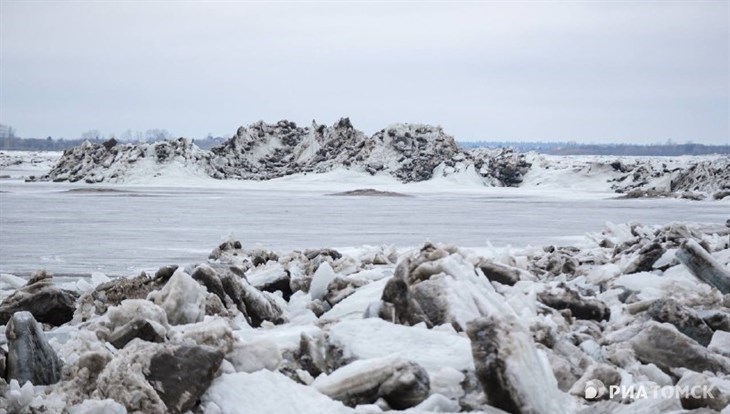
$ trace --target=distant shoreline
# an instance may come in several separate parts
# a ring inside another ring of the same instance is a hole
[[[730,144],[722,145],[712,145],[691,143],[643,144],[610,143],[606,144],[586,144],[574,142],[548,142],[532,141],[528,142],[510,141],[457,141],[457,145],[463,149],[484,148],[511,148],[520,152],[535,152],[548,155],[597,155],[620,156],[672,156],[695,155],[730,155]],[[81,145],[86,139],[62,139],[5,137],[0,139],[0,151],[63,151]],[[221,136],[212,138],[194,139],[193,143],[201,149],[209,149],[227,140]],[[105,139],[88,140],[93,143],[102,143]],[[139,145],[142,141],[127,141]],[[148,143],[159,141],[144,141]]]

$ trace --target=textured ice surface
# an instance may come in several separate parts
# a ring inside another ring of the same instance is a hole
[[[327,289],[328,284],[335,278],[335,273],[328,262],[323,262],[317,269],[314,274],[311,283],[309,293],[312,299],[323,299]]]
[[[203,319],[205,312],[205,299],[207,291],[186,273],[182,269],[178,269],[173,275],[170,280],[161,290],[151,292],[147,299],[158,305],[166,312],[168,321],[172,324],[185,324],[198,322]]]
[[[357,289],[354,293],[335,305],[333,308],[322,315],[322,320],[333,320],[360,319],[365,316],[363,309],[367,309],[370,304],[379,302],[382,295],[383,290],[388,279],[382,279]]]

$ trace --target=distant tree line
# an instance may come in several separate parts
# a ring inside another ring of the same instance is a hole
[[[730,144],[720,145],[708,145],[691,143],[677,144],[670,140],[663,144],[650,144],[646,145],[630,144],[583,144],[575,142],[535,142],[489,141],[459,142],[460,146],[467,149],[483,147],[492,148],[507,147],[512,148],[520,152],[534,151],[539,153],[555,155],[605,155],[628,156],[669,156],[723,154],[730,155]],[[93,143],[100,143],[112,138],[125,142],[137,143],[162,141],[175,138],[172,134],[165,129],[150,129],[144,132],[128,129],[117,137],[113,134],[105,135],[96,129],[88,130],[75,139],[55,139],[51,137],[41,138],[18,138],[14,129],[10,126],[0,124],[0,150],[56,151],[60,151],[77,146],[88,140]],[[205,138],[193,140],[195,144],[202,149],[210,149],[217,145],[222,144],[227,138],[208,134]]]
[[[69,140],[61,139],[55,140],[50,137],[44,139],[38,138],[27,138],[9,137],[8,136],[0,138],[0,150],[15,150],[38,151],[60,151],[78,146],[86,140],[84,139],[77,139]],[[95,139],[90,139],[89,141],[97,143],[103,142],[103,140],[97,138]]]
[[[534,151],[540,153],[554,155],[605,155],[628,156],[670,156],[691,155],[730,154],[730,144],[720,145],[708,145],[691,143],[677,144],[670,141],[663,144],[649,144],[645,145],[633,144],[584,144],[573,142],[524,142],[502,141],[477,141],[475,142],[462,142],[458,143],[464,148],[476,148],[483,147],[490,148],[509,147],[521,152]]]
[[[17,136],[15,130],[10,126],[0,124],[0,150],[52,151],[62,151],[80,145],[85,141],[89,141],[93,143],[101,143],[109,139],[114,138],[121,142],[138,143],[148,143],[167,140],[176,138],[170,132],[165,129],[150,129],[144,132],[128,129],[118,136],[112,134],[106,135],[95,129],[87,131],[81,134],[79,138],[71,139],[60,138],[56,139],[51,137],[41,138],[22,138]],[[195,144],[204,149],[209,149],[227,140],[222,137],[213,137],[210,133],[208,136],[199,140],[194,140]]]

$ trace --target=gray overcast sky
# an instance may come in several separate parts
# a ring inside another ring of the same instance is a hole
[[[0,122],[13,126],[21,137],[76,137],[90,128],[118,134],[128,129],[166,128],[177,136],[230,135],[239,126],[262,119],[270,123],[284,118],[307,124],[313,119],[329,125],[341,116],[349,116],[356,127],[370,134],[394,122],[421,122],[441,125],[459,140],[571,140],[587,142],[629,142],[650,143],[672,139],[679,142],[729,143],[730,131],[730,1],[513,2],[351,3],[315,2],[60,2],[2,2],[0,13]]]

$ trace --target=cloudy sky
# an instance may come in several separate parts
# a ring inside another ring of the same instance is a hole
[[[0,122],[13,126],[21,136],[74,138],[90,128],[118,134],[128,129],[166,128],[177,136],[230,135],[238,126],[262,119],[271,122],[284,118],[307,124],[313,120],[328,124],[348,115],[356,127],[370,134],[394,121],[439,124],[459,140],[570,140],[586,142],[677,142],[728,143],[730,134],[730,1],[495,2],[427,2],[409,3],[363,2],[207,2],[159,1],[11,2],[2,0],[0,14]]]

